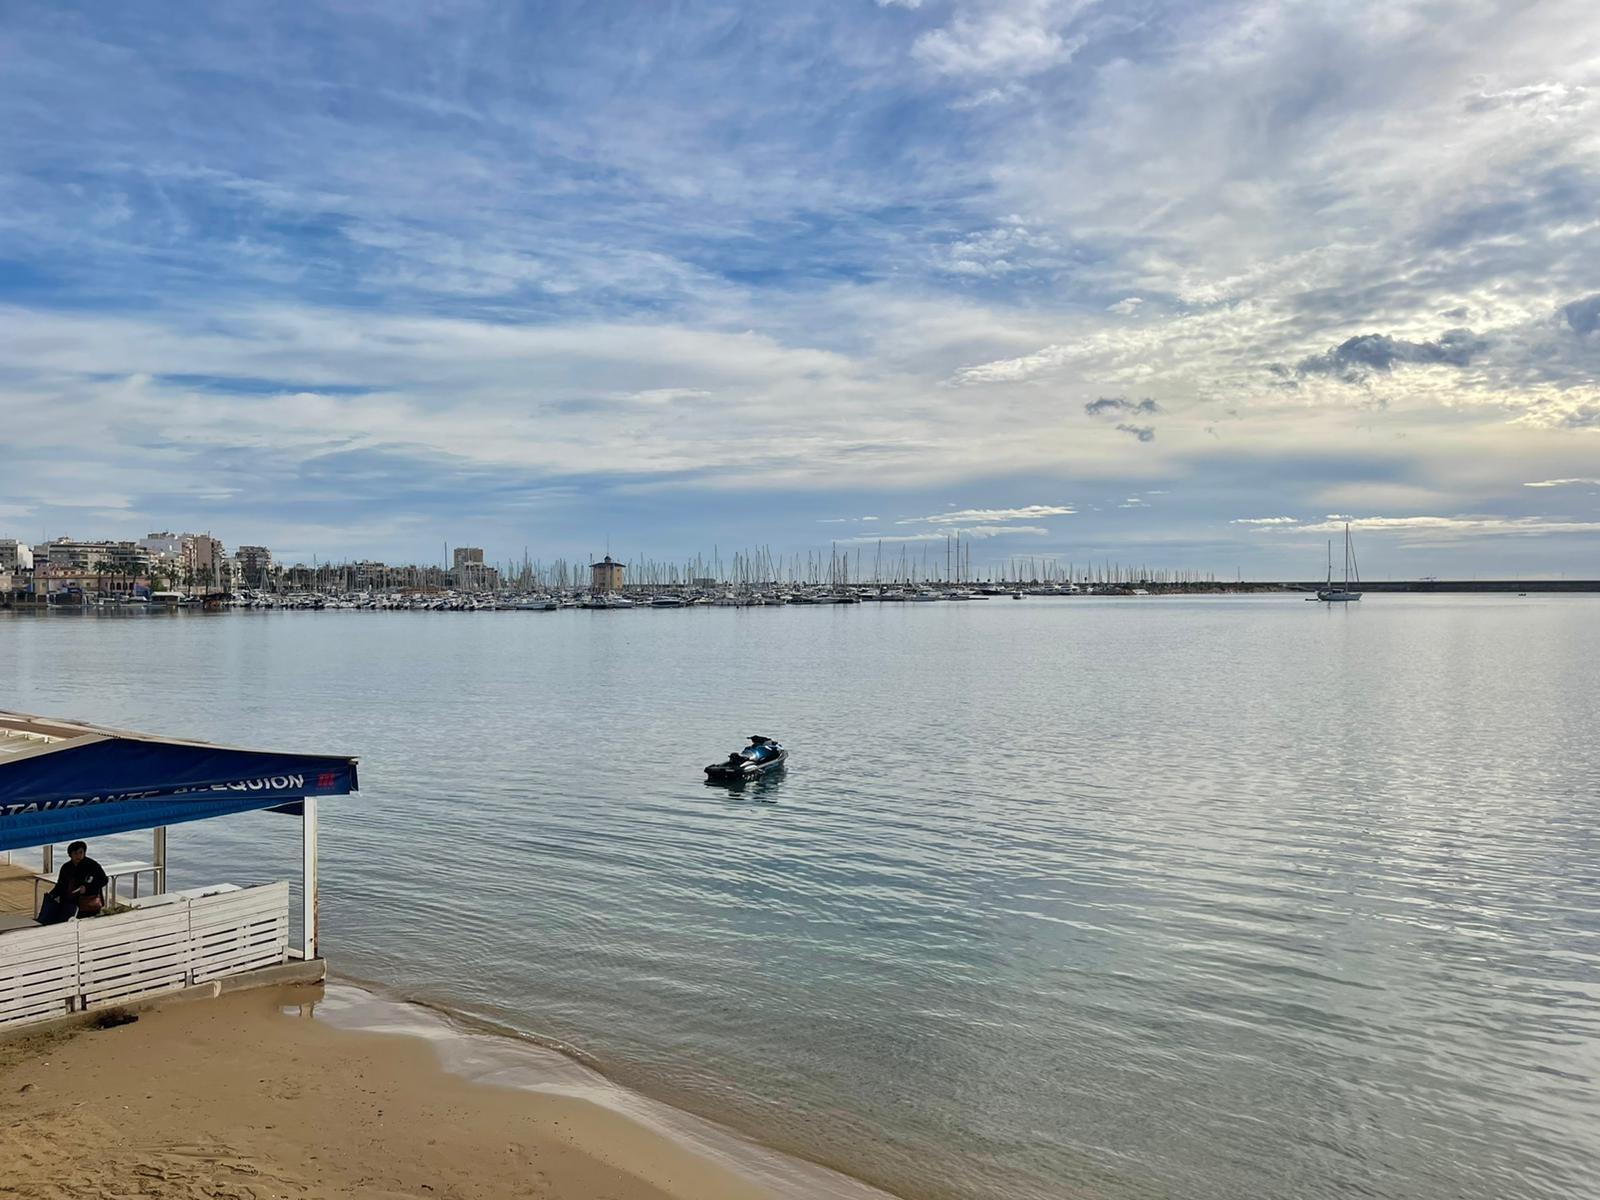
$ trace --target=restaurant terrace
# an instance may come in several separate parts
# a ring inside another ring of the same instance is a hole
[[[222,990],[285,979],[321,979],[324,967],[318,952],[317,873],[318,800],[357,791],[357,760],[351,757],[254,751],[0,710],[0,1034],[11,1028],[191,989]],[[261,810],[297,815],[302,827],[301,945],[290,946],[290,880],[243,887],[221,880],[179,891],[167,890],[167,827]],[[68,842],[148,830],[151,836],[149,859],[102,862],[109,880],[103,913],[42,927],[33,920],[43,896],[53,885]]]

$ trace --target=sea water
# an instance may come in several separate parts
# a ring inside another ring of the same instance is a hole
[[[620,1083],[911,1197],[988,1198],[1575,1197],[1600,1194],[1600,598],[1373,596],[1348,607],[1308,604],[1296,596],[996,599],[965,604],[535,613],[0,614],[0,706],[264,748],[359,754],[362,794],[323,804],[321,937],[335,972],[573,1048]],[[172,885],[299,879],[299,822],[263,813],[171,830]],[[701,770],[755,733],[781,738],[792,751],[784,776],[737,792],[704,785]]]

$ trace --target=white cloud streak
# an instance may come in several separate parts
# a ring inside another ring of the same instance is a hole
[[[1060,19],[1054,5],[1038,0],[1015,0],[1008,4],[997,5],[982,13],[958,12],[948,26],[922,34],[913,45],[913,56],[940,74],[959,76],[1003,74],[1022,78],[1067,63],[1085,45],[1085,38],[1065,36],[1059,27]]]
[[[1493,516],[1475,517],[1409,516],[1405,517],[1367,517],[1350,519],[1350,529],[1378,533],[1426,533],[1465,536],[1495,535],[1542,536],[1557,534],[1600,534],[1600,521],[1571,521],[1532,517],[1513,518]],[[1320,533],[1336,533],[1345,529],[1345,521],[1328,521],[1298,527],[1295,532]]]
[[[950,527],[916,533],[883,535],[864,535],[842,540],[852,542],[942,542],[950,538],[985,539],[1007,536],[1048,536],[1051,530],[1041,526],[1015,525],[975,525],[964,527]]]
[[[1073,515],[1076,511],[1074,507],[1066,505],[1036,505],[1015,508],[999,509],[965,509],[900,520],[895,524],[903,525],[925,523],[944,525],[948,524],[983,523],[1003,522],[1013,520],[1035,520],[1056,516]]]

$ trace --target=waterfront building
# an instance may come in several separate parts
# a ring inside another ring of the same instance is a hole
[[[150,534],[138,541],[138,545],[149,551],[152,555],[177,561],[182,558],[183,550],[184,536],[166,532]]]
[[[59,537],[37,547],[33,557],[37,568],[49,567],[52,571],[89,575],[114,575],[129,577],[147,575],[150,567],[151,553],[138,543],[130,541],[81,541],[68,537]]]
[[[31,571],[34,564],[34,554],[31,546],[16,539],[0,539],[0,573],[12,573],[22,571]]]
[[[456,586],[465,590],[489,590],[498,586],[499,576],[497,570],[485,565],[483,548],[473,547],[456,547],[453,552],[453,564],[452,575]]]
[[[498,589],[500,582],[500,575],[498,570],[481,562],[468,562],[453,572],[455,586],[461,589],[471,591],[485,591]]]
[[[385,589],[394,586],[392,579],[393,571],[384,562],[372,560],[363,560],[350,565],[348,569],[348,587],[352,590],[364,591]]]
[[[223,587],[222,566],[225,556],[222,542],[206,534],[198,535],[185,534],[185,564],[193,584],[204,590],[219,590]]]
[[[191,590],[214,591],[224,587],[223,572],[224,549],[222,543],[208,534],[175,533],[165,531],[152,533],[135,543],[149,554],[175,567],[173,574],[179,582]]]
[[[614,561],[609,554],[601,562],[591,563],[591,590],[595,592],[614,592],[622,590],[624,586],[624,565]]]
[[[151,582],[146,569],[142,571],[136,568],[121,569],[102,561],[90,566],[60,566],[44,563],[36,566],[33,575],[35,593],[42,596],[79,595],[84,597],[132,595],[141,589],[148,591]]]
[[[240,545],[235,554],[244,588],[263,589],[269,585],[273,567],[273,560],[270,550],[263,546]]]

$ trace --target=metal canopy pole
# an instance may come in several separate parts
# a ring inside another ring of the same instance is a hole
[[[153,829],[153,840],[152,863],[155,867],[155,894],[165,894],[167,890],[167,826],[158,826]],[[135,887],[137,887],[137,876],[135,876]]]
[[[317,798],[307,797],[302,800],[303,813],[303,957],[307,962],[318,957],[318,868],[317,857],[318,825]]]

